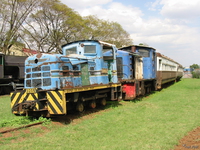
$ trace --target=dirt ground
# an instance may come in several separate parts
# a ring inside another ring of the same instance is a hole
[[[191,131],[184,137],[180,140],[178,145],[174,147],[176,148],[173,150],[187,150],[191,149],[196,150],[200,150],[200,127],[197,128]]]

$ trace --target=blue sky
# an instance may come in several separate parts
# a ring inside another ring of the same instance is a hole
[[[199,48],[200,38],[200,0],[134,0],[80,0],[62,0],[60,1],[76,11],[82,16],[92,15],[96,15],[98,18],[118,22],[131,36],[133,40],[134,44],[138,44],[142,42],[146,43],[150,46],[154,47],[157,51],[173,59],[181,64],[186,67],[195,64],[200,64],[200,52]]]

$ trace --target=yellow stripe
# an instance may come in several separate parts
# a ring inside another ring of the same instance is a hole
[[[91,86],[81,87],[73,88],[64,90],[66,94],[67,93],[70,93],[79,92],[93,90],[101,89],[115,87],[121,86],[121,84],[119,83],[112,83],[114,84],[104,85]]]
[[[39,106],[37,102],[35,106],[37,111],[38,109],[39,111]],[[35,110],[35,109],[34,108],[34,110]]]
[[[55,98],[61,105],[62,107],[62,99],[60,99],[59,94],[58,96],[57,92],[54,91],[52,94],[53,94]],[[59,92],[60,94],[62,93],[60,92]]]
[[[11,108],[15,105],[17,100],[20,95],[20,92],[16,93],[11,103]],[[23,100],[22,96],[23,98],[23,94],[20,98],[19,102],[18,103],[22,102]],[[11,97],[13,94],[12,92]]]
[[[62,112],[60,110],[57,106],[52,99],[48,101],[49,101],[55,110],[58,114],[62,114]],[[50,109],[51,110],[51,113],[50,114],[54,114],[54,112]],[[50,108],[50,107],[49,107]]]
[[[51,95],[47,94],[47,98],[49,102],[50,104],[51,102],[51,104],[55,110],[58,114],[62,114],[62,113],[53,100],[50,96]],[[48,109],[50,114],[54,114],[53,110],[48,106]],[[60,97],[55,95],[58,95],[54,93],[56,92],[52,91],[51,94],[52,92],[53,96]]]

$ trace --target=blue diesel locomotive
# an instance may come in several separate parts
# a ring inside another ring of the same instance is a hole
[[[25,115],[50,117],[60,115],[65,115],[70,110],[75,110],[82,112],[86,106],[93,108],[95,108],[97,104],[102,105],[106,105],[106,100],[122,100],[120,99],[128,100],[133,99],[137,96],[142,95],[156,89],[162,85],[162,79],[157,80],[157,57],[155,49],[151,47],[134,45],[117,49],[115,45],[100,41],[94,40],[83,40],[66,44],[62,46],[63,54],[46,54],[44,53],[36,54],[27,58],[25,62],[25,74],[24,89],[20,91],[11,92],[11,108],[13,113],[17,115]],[[165,62],[163,57],[163,63]],[[181,76],[180,71],[179,76]]]
[[[85,106],[89,106],[95,109],[97,102],[101,105],[106,105],[106,99],[114,100],[118,100],[122,99],[121,84],[118,80],[117,75],[116,56],[117,48],[111,44],[99,41],[92,41],[86,40],[84,41],[73,42],[62,46],[63,54],[47,54],[43,53],[34,55],[27,58],[25,62],[25,86],[23,91],[16,91],[11,93],[11,106],[13,114],[25,114],[33,116],[43,116],[50,117],[56,115],[66,115],[68,110],[75,109],[81,112]],[[103,55],[103,51],[111,51],[112,55],[108,56]]]

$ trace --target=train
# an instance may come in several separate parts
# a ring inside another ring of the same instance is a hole
[[[69,111],[74,110],[81,112],[87,107],[96,108],[98,105],[105,106],[108,101],[132,100],[138,96],[147,94],[154,90],[160,90],[165,83],[179,81],[183,75],[183,67],[175,61],[159,53],[157,53],[155,48],[143,45],[134,45],[118,48],[113,44],[97,40],[80,40],[65,44],[62,47],[62,54],[57,54],[39,53],[28,57],[25,61],[25,71],[24,88],[10,93],[11,101],[11,109],[13,114],[18,115],[38,116],[49,117],[54,117],[68,114]]]
[[[10,92],[15,90],[18,89],[22,89],[24,86],[24,65],[25,59],[28,57],[24,56],[18,56],[6,55],[2,53],[0,53],[0,95],[5,94],[10,94]]]

